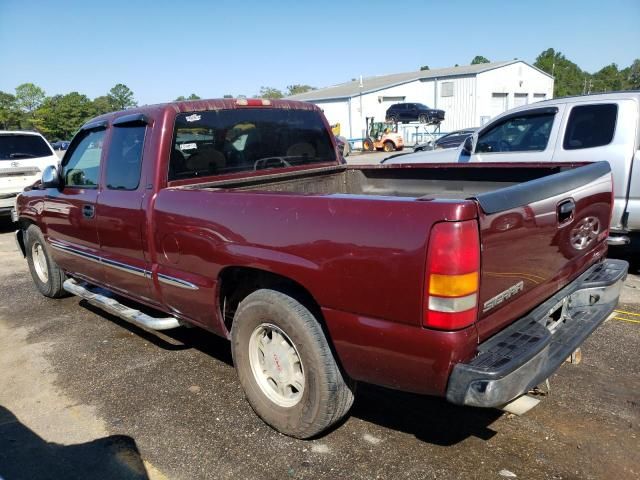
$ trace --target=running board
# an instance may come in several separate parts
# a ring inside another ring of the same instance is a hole
[[[95,293],[81,285],[75,279],[67,279],[63,284],[63,288],[68,292],[84,299],[91,304],[123,319],[124,320],[150,330],[166,330],[176,328],[182,325],[180,321],[174,317],[156,318],[124,305],[114,299],[98,293]]]

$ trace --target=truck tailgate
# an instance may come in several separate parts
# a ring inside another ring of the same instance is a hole
[[[612,184],[610,168],[608,162],[598,162],[495,191],[479,194],[475,198],[479,205],[479,222],[482,251],[478,331],[480,342],[511,323],[562,288],[605,254],[612,203]]]

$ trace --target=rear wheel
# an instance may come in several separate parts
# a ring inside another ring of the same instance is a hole
[[[395,151],[395,146],[393,142],[388,140],[384,142],[383,146],[383,150],[386,152],[391,152]]]
[[[372,140],[368,138],[363,141],[363,150],[369,152],[374,150],[374,145]]]
[[[37,289],[45,296],[52,298],[59,298],[67,295],[62,285],[66,278],[65,274],[58,266],[51,256],[49,249],[39,228],[34,225],[30,225],[26,231],[26,240],[25,244],[27,260],[30,272]]]
[[[319,323],[307,308],[291,297],[280,292],[267,289],[261,289],[247,296],[239,305],[232,328],[232,352],[235,366],[245,394],[254,411],[269,425],[284,434],[299,438],[308,438],[318,434],[342,418],[348,411],[354,400],[353,392],[338,367]]]
[[[393,115],[389,117],[389,121],[390,121],[394,123],[398,123],[398,117],[395,115]]]

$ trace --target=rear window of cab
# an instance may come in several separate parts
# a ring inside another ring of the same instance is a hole
[[[321,115],[315,110],[264,108],[247,108],[183,113],[176,116],[173,141],[169,165],[169,181],[174,180],[268,169],[284,168],[336,161],[336,154],[332,140]]]

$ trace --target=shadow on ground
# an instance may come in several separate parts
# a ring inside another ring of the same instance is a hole
[[[6,216],[0,216],[0,234],[5,233],[14,232],[17,228],[17,224],[13,223],[8,215]]]
[[[421,440],[432,444],[444,446],[456,444],[471,436],[486,440],[497,434],[488,426],[501,416],[503,412],[493,409],[479,409],[458,407],[447,402],[443,399],[401,392],[368,384],[358,384],[356,401],[348,417],[330,430],[338,428],[351,416],[362,420],[412,435]],[[233,368],[230,344],[227,340],[197,327],[191,328],[180,328],[163,332],[150,332],[82,301],[81,305],[96,314],[115,323],[160,348],[167,350],[195,349]]]
[[[482,409],[458,407],[441,398],[405,393],[362,383],[358,388],[355,404],[350,413],[351,416],[388,428],[415,436],[419,440],[432,444],[442,446],[454,445],[470,437],[488,440],[497,433],[488,427],[502,415],[501,411],[493,409]]]
[[[81,444],[66,446],[47,442],[19,421],[11,411],[0,405],[0,477],[4,480],[33,480],[66,479],[70,480],[96,478],[107,480],[144,480],[149,478],[135,442],[131,437],[119,435],[107,437]]]

